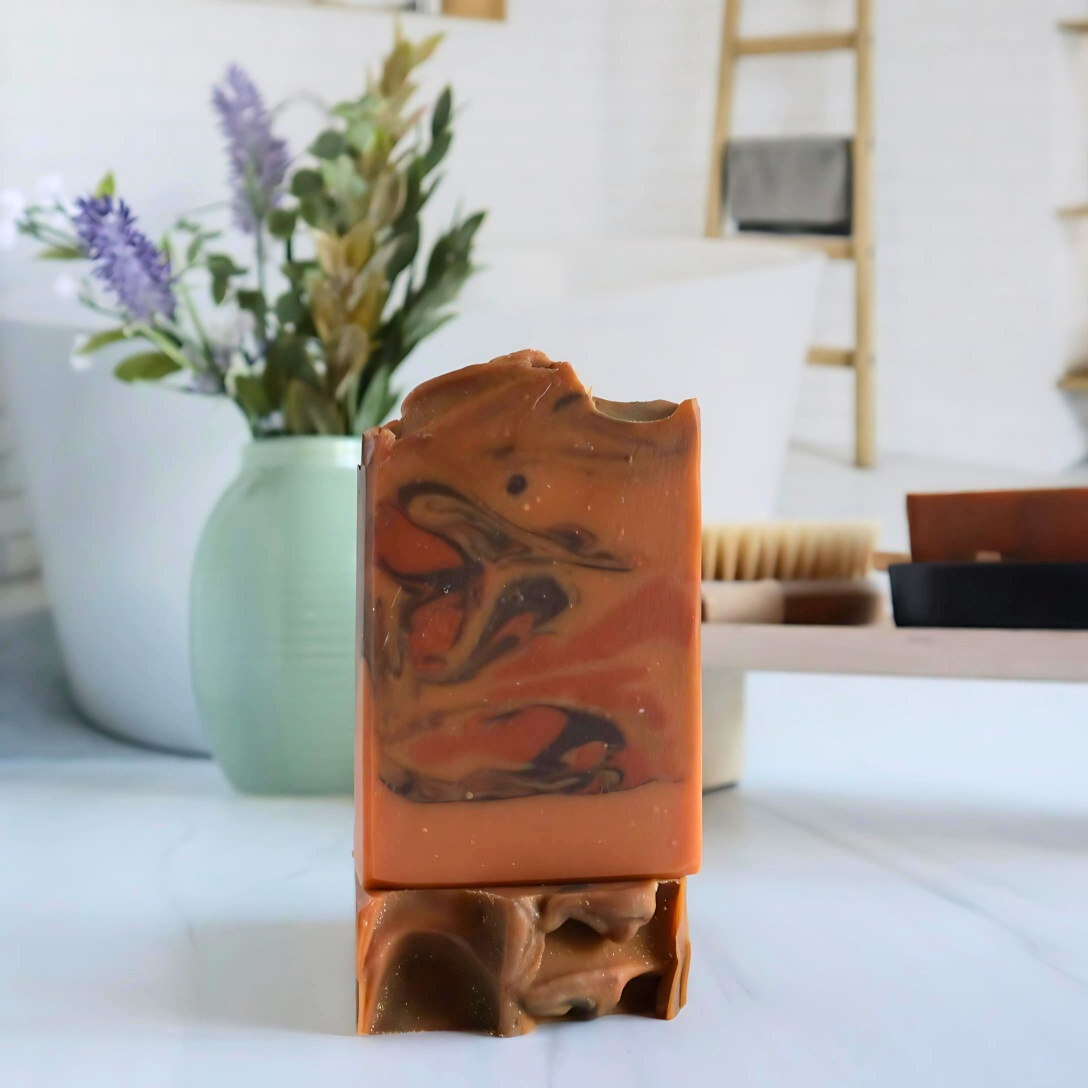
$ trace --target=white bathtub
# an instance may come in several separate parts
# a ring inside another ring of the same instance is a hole
[[[702,413],[704,518],[709,521],[769,516],[777,492],[805,356],[809,345],[823,257],[802,251],[748,242],[676,239],[594,240],[562,246],[524,246],[490,250],[479,259],[485,270],[469,281],[458,307],[461,317],[422,345],[401,370],[400,385],[407,389],[427,377],[525,347],[537,348],[557,360],[570,361],[586,384],[608,400],[698,398]]]
[[[188,653],[188,583],[195,547],[204,519],[237,470],[246,429],[234,406],[115,382],[103,357],[91,373],[74,373],[67,364],[72,328],[0,322],[0,359],[13,405],[47,587],[75,700],[85,715],[114,733],[150,744],[192,751],[206,750],[191,687]],[[431,375],[531,345],[572,364],[607,399],[698,398],[703,410],[705,515],[708,519],[769,514],[775,494],[812,319],[821,259],[792,251],[727,242],[649,240],[495,250],[486,257],[488,269],[469,283],[460,318],[422,346],[400,374],[404,390]]]
[[[218,497],[236,475],[248,430],[234,404],[184,395],[153,386],[129,386],[111,377],[111,365],[124,350],[102,355],[91,372],[74,373],[67,362],[75,329],[60,324],[0,323],[0,366],[10,400],[36,539],[63,660],[76,705],[88,719],[116,735],[160,747],[193,752],[207,751],[191,685],[188,643],[189,577],[200,529]]]

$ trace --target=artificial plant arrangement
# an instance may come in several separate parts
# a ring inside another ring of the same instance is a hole
[[[392,375],[417,344],[453,316],[449,308],[472,270],[472,249],[484,212],[458,219],[435,240],[425,261],[420,260],[420,214],[441,179],[436,171],[452,144],[453,93],[447,86],[430,109],[413,107],[412,72],[438,47],[440,35],[412,43],[397,29],[393,47],[361,97],[327,109],[327,126],[312,143],[303,162],[294,162],[254,81],[233,65],[211,97],[229,153],[232,223],[248,238],[252,259],[244,266],[218,248],[223,232],[207,224],[217,205],[180,217],[157,245],[142,230],[108,173],[93,194],[68,204],[54,191],[12,216],[18,230],[44,244],[41,258],[90,261],[91,270],[74,289],[83,305],[115,323],[76,344],[72,361],[79,363],[106,345],[129,339],[143,348],[117,364],[115,375],[125,381],[165,381],[187,392],[230,396],[241,408],[255,437],[314,434],[357,435],[383,420],[398,400]],[[196,290],[209,290],[211,303],[232,318],[213,326]]]

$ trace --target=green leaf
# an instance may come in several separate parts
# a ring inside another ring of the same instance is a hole
[[[281,406],[287,384],[288,378],[282,366],[273,361],[270,357],[266,357],[264,370],[261,376],[262,385],[267,399],[273,410]]]
[[[455,225],[435,242],[429,261],[423,291],[435,295],[438,304],[452,300],[471,271],[470,257],[473,238],[483,221],[485,213],[478,213],[463,222]]]
[[[381,422],[387,409],[391,368],[388,364],[383,364],[373,375],[364,392],[353,421],[353,433],[360,434]]]
[[[452,142],[452,133],[448,129],[437,136],[432,142],[422,159],[423,175],[429,174],[444,158]]]
[[[422,339],[432,334],[454,315],[443,312],[443,308],[455,299],[465,281],[473,272],[471,254],[474,236],[484,219],[484,213],[478,213],[457,224],[437,239],[432,249],[423,283],[418,291],[408,293],[395,321],[381,333],[381,338],[390,344],[383,358],[394,363],[401,361]]]
[[[486,211],[480,211],[467,218],[461,225],[460,230],[460,234],[465,241],[470,242],[475,234],[482,225],[486,218]]]
[[[306,314],[306,310],[300,297],[293,291],[288,291],[279,296],[275,304],[275,312],[280,323],[297,326],[301,324]]]
[[[412,221],[417,217],[422,204],[420,199],[421,177],[421,159],[415,159],[410,163],[405,172],[405,192],[404,205],[397,220],[393,224],[394,233],[400,234],[411,228]]]
[[[211,293],[213,300],[216,304],[221,304],[226,296],[231,278],[245,273],[247,269],[235,265],[233,260],[230,256],[222,254],[209,254],[206,258],[206,264],[212,277]]]
[[[56,245],[47,247],[39,252],[36,256],[40,259],[49,260],[61,260],[82,259],[86,258],[87,254],[77,247]]]
[[[343,134],[333,129],[327,129],[318,135],[309,148],[309,152],[317,158],[329,160],[334,159],[345,152],[346,144]]]
[[[356,170],[354,160],[346,154],[323,163],[321,171],[324,182],[334,197],[345,200],[360,199],[366,194],[366,183]]]
[[[421,193],[419,202],[421,210],[424,205],[425,206],[441,183],[442,181],[442,175],[438,175],[432,182],[427,189]]]
[[[282,341],[291,335],[280,333],[277,338],[269,345],[266,355],[264,368],[261,379],[264,390],[272,409],[281,408],[288,381],[290,376],[287,371],[287,359],[281,347]]]
[[[209,254],[206,259],[207,266],[213,275],[221,275],[230,276],[244,274],[248,269],[237,266],[229,255],[221,254]]]
[[[398,242],[397,247],[386,268],[386,278],[391,285],[403,270],[411,265],[417,255],[420,238],[420,230],[418,220],[413,220],[404,232]]]
[[[404,345],[403,330],[405,313],[403,304],[380,327],[378,335],[378,346],[376,354],[382,365],[388,364],[392,371],[407,356],[408,352]]]
[[[90,336],[74,354],[84,355],[93,353],[105,346],[127,338],[126,330],[119,328],[99,332]]]
[[[235,296],[239,308],[253,313],[259,324],[262,323],[267,312],[267,303],[263,294],[258,290],[237,290]]]
[[[176,332],[166,328],[154,328],[153,334],[156,341],[161,339],[175,347],[180,348],[183,342],[181,336]],[[148,335],[145,332],[141,335]]]
[[[381,95],[373,91],[367,91],[357,100],[341,102],[333,107],[330,111],[333,115],[350,120],[374,111],[382,105]]]
[[[115,177],[112,171],[108,171],[100,180],[94,192],[95,198],[101,198],[115,195]]]
[[[267,362],[281,371],[285,377],[296,378],[316,388],[320,385],[320,380],[306,350],[305,342],[300,336],[289,333],[281,333],[269,347],[267,355]]]
[[[287,279],[297,288],[301,285],[307,273],[318,268],[316,260],[308,261],[288,261],[280,268]]]
[[[438,314],[414,311],[409,316],[405,330],[405,341],[409,351],[424,339],[431,335],[444,325],[456,315],[452,313]]]
[[[205,229],[200,224],[190,223],[184,220],[179,220],[174,229],[183,229],[194,235],[188,247],[186,257],[187,263],[191,264],[195,262],[207,243],[221,236],[222,231]]]
[[[379,87],[382,94],[388,97],[397,93],[403,86],[413,66],[413,46],[408,40],[398,36],[393,48],[385,58]]]
[[[432,141],[437,140],[448,127],[452,109],[452,89],[447,86],[438,98],[433,111],[431,128],[432,134]]]
[[[306,168],[298,171],[293,175],[291,182],[291,193],[297,197],[302,198],[322,191],[324,184],[321,174],[315,169]]]
[[[268,218],[268,225],[270,233],[275,237],[285,240],[293,234],[297,220],[297,211],[277,208],[271,211]]]
[[[250,375],[239,375],[234,379],[235,393],[235,398],[249,418],[267,416],[273,409],[263,382],[261,378]]]
[[[433,53],[445,36],[441,33],[436,33],[412,45],[412,56],[411,58],[412,68],[427,60]]]
[[[339,408],[333,400],[319,391],[297,379],[292,379],[288,384],[284,400],[284,415],[288,431],[293,434],[345,434],[345,428]]]
[[[114,375],[125,382],[140,381],[156,381],[183,368],[169,356],[160,352],[149,352],[132,355],[120,362],[114,369]]]
[[[359,153],[364,153],[370,150],[374,143],[377,134],[377,130],[373,120],[362,118],[350,123],[345,134],[345,139],[350,148]]]
[[[335,203],[328,198],[323,192],[318,192],[300,198],[299,207],[299,213],[305,221],[311,226],[323,228],[336,211]]]
[[[312,227],[318,227],[322,222],[324,215],[323,203],[315,197],[308,196],[300,199],[299,213],[305,222]]]

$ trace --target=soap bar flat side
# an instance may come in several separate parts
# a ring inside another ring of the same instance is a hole
[[[671,1020],[684,1004],[690,959],[684,878],[554,887],[374,890],[357,889],[357,1030],[360,1035],[452,1029],[502,1036],[523,1035],[542,1022],[565,1019],[588,1019],[619,1012]]]
[[[357,865],[365,887],[431,887],[682,876],[697,870],[700,856],[701,781],[699,416],[696,402],[623,405],[591,398],[569,365],[526,351],[429,381],[407,397],[401,420],[365,436],[361,521],[362,573]]]

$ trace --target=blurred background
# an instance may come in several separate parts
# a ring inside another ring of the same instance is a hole
[[[731,38],[724,0],[458,0],[396,15],[364,0],[0,0],[0,191],[88,194],[108,170],[152,239],[183,211],[222,200],[228,171],[209,96],[231,62],[240,63],[276,111],[275,129],[300,156],[322,123],[321,104],[356,98],[393,43],[395,18],[413,41],[441,32],[442,45],[413,75],[427,104],[453,84],[455,138],[421,227],[429,241],[466,210],[487,210],[474,257],[480,267],[451,308],[460,315],[414,350],[396,376],[401,394],[426,377],[527,346],[570,361],[598,394],[615,400],[699,396],[707,445],[703,469],[706,520],[876,519],[881,550],[908,552],[907,492],[1088,485],[1088,7],[1079,0],[872,0],[866,97],[859,97],[858,44],[737,53],[739,40],[853,34],[857,0],[747,0]],[[100,328],[26,238],[0,254],[0,759],[9,769],[46,759],[115,758],[128,750],[85,727],[173,753],[205,754],[208,745],[190,675],[190,573],[207,516],[238,474],[249,430],[235,405],[113,379],[114,346],[86,369],[68,365],[72,336]],[[1000,916],[1032,940],[1053,941],[1083,990],[1086,952],[1071,934],[1073,863],[1084,864],[1088,758],[1083,684],[995,678],[983,648],[959,678],[809,675],[748,669],[746,790],[755,801],[708,800],[727,833],[712,850],[773,851],[791,820],[822,835],[889,846],[951,868],[979,866],[957,895],[1004,882],[1067,920],[1059,938],[1025,907]],[[847,224],[744,227],[725,180],[720,206],[713,196],[730,145],[773,148],[795,137],[827,137],[832,172],[806,174],[848,207]],[[858,305],[864,306],[872,384],[857,382]],[[835,143],[859,130],[871,136],[871,155],[835,160]],[[1070,1034],[1057,1048],[1072,1085],[1084,1059]],[[1034,1067],[1006,1053],[990,1065],[991,1082]],[[1016,988],[1018,975],[980,971],[980,987]],[[218,777],[194,786],[200,797],[226,795]],[[833,1083],[840,1066],[830,1051],[816,1055]],[[967,1025],[967,997],[941,1014]],[[341,594],[336,623],[349,623],[355,602]],[[980,914],[1009,905],[979,892]],[[265,1026],[284,1026],[284,1012],[263,1010]],[[1053,997],[1053,1024],[1073,1015]],[[921,1009],[937,975],[912,996]],[[879,1002],[879,979],[858,986]],[[325,604],[301,610],[303,629]],[[933,1072],[915,1055],[914,1076]]]
[[[1085,117],[1087,37],[1059,31],[1058,18],[1082,16],[1075,4],[954,2],[877,5],[874,53],[874,190],[878,441],[882,468],[902,491],[903,457],[1032,473],[1061,473],[1082,459],[1083,433],[1055,383],[1088,349],[1081,219],[1057,215],[1088,192]],[[723,6],[711,0],[680,0],[669,5],[605,0],[517,0],[505,21],[445,21],[445,43],[420,76],[427,92],[454,80],[462,108],[445,181],[430,210],[434,222],[446,219],[459,199],[489,210],[484,241],[493,244],[607,236],[698,236],[703,229]],[[391,38],[390,17],[317,5],[217,0],[46,2],[3,7],[0,179],[29,193],[41,176],[60,174],[74,194],[112,167],[149,230],[163,229],[178,211],[220,198],[223,176],[220,141],[209,120],[208,89],[231,60],[241,60],[274,103],[306,87],[330,102],[354,93]],[[750,58],[738,69],[734,134],[841,134],[854,126],[853,58],[845,53]],[[853,393],[850,373],[810,366],[803,375],[790,435],[795,451],[783,494],[790,514],[803,502],[815,456],[840,461],[852,442]],[[25,247],[0,259],[2,317],[79,323],[79,307],[52,296],[54,272]],[[850,0],[760,0],[744,10],[744,33],[764,35],[852,26]],[[4,421],[3,573],[9,580],[33,574],[34,546],[15,464],[11,411]],[[834,261],[823,281],[814,342],[850,343],[851,265]],[[284,114],[281,127],[296,148],[314,121],[303,105]],[[893,516],[897,506],[878,507],[880,486],[868,475],[859,488],[873,512]],[[409,33],[430,33],[440,21],[409,16]]]

